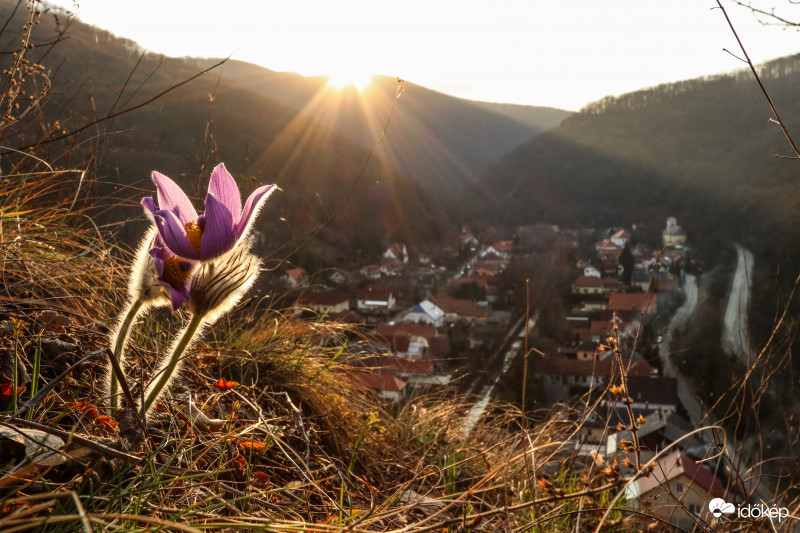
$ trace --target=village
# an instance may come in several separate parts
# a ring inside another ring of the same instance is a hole
[[[354,356],[356,368],[342,377],[373,392],[390,404],[399,405],[422,393],[466,394],[494,396],[496,388],[484,385],[493,379],[502,384],[504,357],[508,375],[521,372],[521,337],[528,333],[537,353],[530,355],[527,382],[533,393],[528,408],[546,410],[587,396],[598,402],[582,421],[574,442],[578,455],[626,473],[622,457],[631,444],[631,424],[635,424],[644,462],[694,428],[678,396],[678,379],[664,371],[667,361],[661,347],[672,316],[683,302],[683,281],[693,266],[687,235],[674,218],[669,218],[658,242],[643,242],[635,236],[636,228],[569,229],[540,225],[512,238],[482,241],[465,229],[451,249],[444,250],[449,267],[434,265],[428,256],[412,257],[404,243],[390,243],[378,261],[349,271],[334,270],[312,280],[303,268],[287,268],[281,280],[294,295],[293,311],[295,315],[359,325],[363,333],[345,344],[344,353]],[[666,518],[679,526],[694,523],[688,513],[700,514],[711,500],[722,495],[723,482],[697,461],[704,458],[703,441],[692,441],[701,451],[693,453],[678,445],[660,459],[653,475],[627,486],[627,502]],[[543,331],[537,324],[538,310],[521,304],[519,276],[511,283],[509,272],[520,259],[544,252],[549,246],[568,250],[572,266],[563,300],[564,315],[556,317],[557,331]],[[633,422],[621,397],[605,392],[618,390],[621,381],[614,345],[625,364]],[[664,511],[658,499],[669,491],[683,496],[683,509]],[[520,394],[513,385],[506,387],[504,399]],[[535,332],[524,327],[526,313]]]

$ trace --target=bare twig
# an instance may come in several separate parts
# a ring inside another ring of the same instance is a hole
[[[778,123],[796,155],[791,157],[775,155],[776,158],[800,159],[800,150],[795,143],[786,126],[782,120],[768,92],[763,84],[757,71],[735,29],[725,9],[719,0],[717,0],[717,4],[722,11],[725,18],[744,56],[746,61],[770,107],[774,115],[776,123]]]

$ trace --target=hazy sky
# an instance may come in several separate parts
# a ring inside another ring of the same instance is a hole
[[[134,40],[151,51],[177,56],[226,56],[257,63],[273,70],[298,72],[305,75],[332,74],[345,77],[368,73],[396,76],[445,93],[472,99],[551,106],[574,110],[593,100],[661,83],[733,70],[745,66],[722,48],[741,53],[725,20],[714,0],[454,0],[257,0],[246,3],[215,0],[80,0],[77,12],[82,20]],[[759,62],[800,51],[800,33],[760,25],[747,10],[724,3],[753,61]],[[68,0],[59,0],[50,4],[73,5]],[[800,20],[800,6],[792,13]],[[773,0],[777,6],[788,0]]]

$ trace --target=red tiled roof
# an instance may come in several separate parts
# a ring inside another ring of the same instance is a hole
[[[306,271],[302,268],[295,268],[286,270],[286,275],[291,278],[297,281],[302,279],[307,276]]]
[[[635,309],[640,311],[647,310],[648,313],[655,313],[656,309],[656,299],[655,295],[647,293],[623,293],[611,292],[607,308],[610,310],[628,310]]]
[[[582,375],[588,375],[607,376],[612,374],[612,371],[618,375],[619,370],[614,368],[617,366],[616,361],[586,361],[576,360],[543,358],[545,359],[537,359],[534,365],[534,372],[541,374]],[[642,361],[634,361],[628,368],[628,376],[647,376],[651,375],[652,369],[648,364]]]
[[[677,477],[685,475],[694,483],[715,497],[723,497],[723,487],[721,483],[710,471],[677,450],[659,460],[653,473],[650,477],[639,478],[639,494],[643,495]]]
[[[407,385],[405,381],[391,374],[371,372],[359,372],[349,371],[343,374],[347,379],[356,384],[365,387],[378,390],[395,391],[403,390]]]
[[[388,301],[393,292],[391,288],[384,286],[368,286],[358,292],[358,300],[367,300]]]
[[[595,243],[595,248],[602,248],[611,250],[612,249],[620,250],[623,249],[615,243],[609,239],[604,239]]]
[[[389,340],[394,336],[404,335],[409,334],[409,335],[422,337],[428,339],[429,341],[437,336],[437,331],[435,327],[415,324],[409,322],[401,321],[392,325],[386,324],[378,325],[375,332],[375,336]]]
[[[572,284],[577,287],[603,287],[603,280],[597,277],[591,276],[580,276],[573,281]]]

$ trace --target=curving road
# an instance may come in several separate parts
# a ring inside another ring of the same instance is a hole
[[[753,276],[752,268],[753,264],[753,253],[737,244],[735,246],[737,253],[737,266],[733,277],[723,320],[724,327],[721,341],[724,348],[734,354],[749,367],[749,323],[748,314],[750,289]]]
[[[694,313],[698,298],[698,290],[695,275],[685,275],[684,290],[686,299],[682,306],[677,310],[670,323],[662,342],[666,355],[664,359],[664,375],[677,378],[679,400],[686,410],[693,426],[699,427],[706,416],[705,408],[700,403],[672,362],[670,355],[672,350],[673,337],[675,333],[685,331],[689,320]]]

